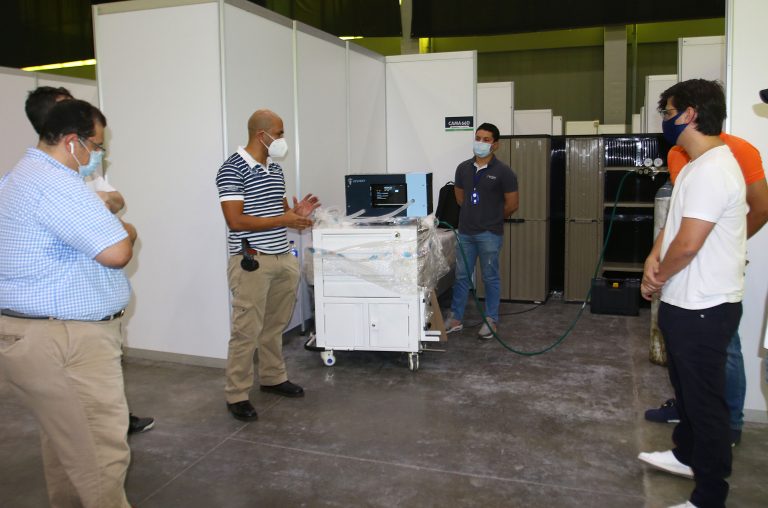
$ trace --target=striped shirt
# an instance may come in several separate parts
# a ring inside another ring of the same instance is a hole
[[[35,316],[46,316],[70,320],[98,320],[124,309],[130,299],[130,286],[122,270],[103,266],[93,259],[102,251],[126,238],[127,234],[118,219],[108,211],[104,204],[86,185],[78,174],[38,149],[29,149],[16,166],[0,180],[0,308]]]
[[[267,158],[267,169],[241,147],[226,160],[218,171],[216,179],[220,201],[238,200],[243,202],[243,214],[258,217],[272,217],[284,215],[285,182],[281,166]],[[275,254],[289,252],[287,230],[284,226],[261,231],[229,231],[228,242],[230,255],[240,254],[242,249],[242,238],[247,239],[252,248],[262,252]]]

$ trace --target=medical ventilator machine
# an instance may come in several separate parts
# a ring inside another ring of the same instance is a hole
[[[419,355],[424,349],[424,343],[445,340],[445,333],[434,289],[439,279],[451,270],[443,250],[454,251],[453,234],[437,229],[437,222],[431,212],[431,173],[418,173],[405,175],[347,175],[344,180],[347,187],[347,213],[332,208],[316,210],[312,234],[311,261],[304,263],[308,281],[314,282],[315,318],[315,349],[319,349],[325,366],[335,365],[335,350],[395,351],[407,353],[409,368],[415,372],[419,367]]]

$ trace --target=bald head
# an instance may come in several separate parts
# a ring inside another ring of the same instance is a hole
[[[249,140],[254,138],[256,134],[262,131],[266,131],[268,132],[274,128],[276,123],[282,123],[280,117],[270,110],[266,109],[262,109],[254,112],[249,119],[247,127],[248,128]]]
[[[254,112],[249,119],[247,124],[248,132],[248,143],[245,148],[254,158],[257,162],[265,163],[268,152],[268,148],[275,140],[283,137],[284,133],[284,128],[282,119],[276,114],[270,110],[266,109],[261,109]]]

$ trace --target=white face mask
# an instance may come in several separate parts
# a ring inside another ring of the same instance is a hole
[[[271,158],[275,158],[279,159],[285,157],[288,151],[288,146],[286,140],[283,138],[274,138],[265,132],[266,135],[270,137],[273,141],[268,147],[268,154]]]

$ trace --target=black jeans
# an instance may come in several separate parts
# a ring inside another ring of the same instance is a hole
[[[662,302],[659,309],[659,326],[663,334],[668,356],[668,368],[671,383],[674,389],[681,422],[674,428],[673,441],[676,446],[673,452],[679,461],[691,467],[694,472],[696,486],[689,500],[699,508],[724,508],[729,486],[725,479],[730,475],[732,458],[729,432],[729,411],[725,399],[725,367],[727,356],[726,352],[730,339],[738,327],[742,311],[741,303],[728,303],[705,309],[688,310]]]

